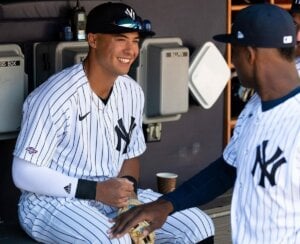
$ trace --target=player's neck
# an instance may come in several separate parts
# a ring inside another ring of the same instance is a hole
[[[300,86],[300,82],[297,70],[294,63],[285,61],[277,62],[273,61],[271,64],[263,66],[266,68],[258,67],[259,72],[256,72],[255,78],[256,82],[256,89],[258,93],[263,101],[269,101],[281,98],[285,96],[295,89]]]
[[[88,60],[84,60],[83,64],[83,68],[86,76],[90,85],[92,90],[94,91],[96,95],[102,99],[108,99],[108,98],[110,94],[114,83],[117,77],[107,72],[101,72],[103,71],[95,66],[94,68],[93,66]]]

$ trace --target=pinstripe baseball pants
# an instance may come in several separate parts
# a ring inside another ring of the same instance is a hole
[[[19,205],[19,217],[21,225],[28,234],[37,241],[45,243],[104,243],[118,243],[123,244],[132,243],[128,234],[119,239],[109,239],[107,232],[112,225],[108,220],[116,213],[116,209],[98,202],[74,199],[60,198],[56,198],[45,196],[39,196],[29,193],[23,193]],[[168,217],[166,223],[159,229],[155,231],[156,237],[155,243],[178,243],[183,244],[196,243],[210,236],[214,235],[214,227],[211,219],[203,212],[197,208],[191,208],[186,210],[174,213]],[[146,203],[154,200],[161,195],[151,190],[139,190],[138,193],[139,200]]]

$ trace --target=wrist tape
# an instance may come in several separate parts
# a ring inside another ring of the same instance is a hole
[[[82,199],[95,200],[96,196],[96,191],[97,183],[96,181],[92,181],[81,179],[79,179],[78,182],[76,191],[75,196],[77,198]]]
[[[92,181],[81,179],[78,180],[78,181],[75,197],[80,199],[95,200],[96,196],[96,191],[97,183],[96,181]],[[130,176],[123,176],[120,178],[125,178],[132,182],[133,183],[134,191],[137,195],[137,181],[134,177]]]

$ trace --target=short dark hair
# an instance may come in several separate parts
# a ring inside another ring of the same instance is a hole
[[[295,59],[296,51],[295,53],[296,48],[294,47],[288,47],[284,48],[278,48],[278,50],[281,56],[287,60],[289,61],[293,61]]]

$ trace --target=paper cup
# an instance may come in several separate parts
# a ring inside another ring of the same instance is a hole
[[[178,175],[174,173],[166,172],[161,172],[156,174],[157,182],[157,188],[158,192],[164,194],[168,193],[172,191],[176,188],[176,183]]]

